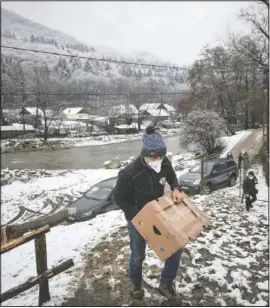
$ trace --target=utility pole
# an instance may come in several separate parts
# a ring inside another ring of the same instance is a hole
[[[200,189],[200,194],[203,195],[204,185],[204,156],[202,153],[201,158],[201,174]]]
[[[266,117],[266,123],[267,127],[266,132],[267,137],[266,140],[266,147],[268,159],[269,159],[269,108],[268,104],[269,100],[269,69],[267,68],[265,68],[263,72],[263,80],[264,90],[266,94],[266,104],[263,105],[266,105],[266,112],[264,112],[264,113]]]
[[[241,184],[242,186],[241,174],[242,172],[241,171],[242,169],[240,164],[239,173],[240,171],[239,176],[239,182],[240,180],[239,187],[239,197],[241,197]]]

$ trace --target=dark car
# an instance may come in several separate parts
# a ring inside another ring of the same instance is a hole
[[[96,215],[119,209],[115,203],[113,197],[113,193],[115,185],[116,185],[117,177],[113,177],[102,181],[94,185],[80,198],[73,202],[68,205],[68,221],[72,222],[75,221],[83,221],[91,219],[95,217]]]
[[[218,187],[227,185],[230,186],[235,186],[238,175],[238,170],[237,165],[234,160],[230,159],[216,159],[214,160],[205,160],[204,163],[203,191],[204,194],[210,194],[212,190]],[[200,194],[201,172],[201,163],[198,163],[191,168],[188,173],[184,174],[179,177],[179,184],[182,190],[187,193],[191,195]]]

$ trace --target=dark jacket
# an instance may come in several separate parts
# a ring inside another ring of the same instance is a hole
[[[172,191],[176,188],[180,189],[175,172],[170,162],[167,157],[164,158],[160,173],[157,173],[146,164],[142,156],[140,156],[135,160],[119,172],[117,181],[114,192],[114,199],[116,203],[123,211],[127,220],[131,220],[144,206],[147,203],[164,195],[164,190],[165,182],[168,182]]]
[[[240,155],[238,157],[238,161],[240,164],[243,160],[243,157],[244,156]]]
[[[246,194],[256,194],[258,192],[255,186],[258,182],[257,177],[256,179],[255,175],[253,179],[249,179],[249,177],[246,177],[243,182],[243,193]]]
[[[246,152],[243,156],[243,165],[244,169],[248,169],[249,167],[249,157],[247,153]]]
[[[231,154],[227,154],[227,159],[233,159],[233,155]]]

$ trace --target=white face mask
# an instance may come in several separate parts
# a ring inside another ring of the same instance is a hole
[[[152,161],[148,162],[148,165],[157,173],[159,173],[161,170],[162,160],[154,160],[156,161]]]
[[[249,176],[249,180],[250,178],[252,181],[253,177],[254,176]]]

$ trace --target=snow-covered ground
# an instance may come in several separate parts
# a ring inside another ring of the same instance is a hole
[[[250,305],[265,305],[268,300],[267,252],[268,242],[268,206],[266,202],[257,201],[249,214],[245,212],[244,205],[240,204],[238,183],[235,187],[219,190],[208,196],[198,197],[193,200],[210,216],[212,222],[210,231],[204,232],[198,239],[187,246],[187,251],[192,257],[191,262],[184,258],[182,266],[188,262],[188,266],[181,272],[177,288],[189,305],[208,305],[207,298],[216,293],[215,305],[228,305],[234,303],[245,306]],[[62,225],[55,227],[46,235],[47,241],[48,267],[55,266],[60,262],[70,258],[74,260],[75,266],[49,280],[51,299],[48,305],[59,305],[73,297],[82,280],[86,259],[90,252],[95,250],[96,246],[109,240],[114,231],[120,236],[119,228],[125,225],[125,220],[121,211],[114,211],[97,217],[90,221],[68,225]],[[98,181],[117,175],[118,169],[112,170],[96,169],[94,170],[51,171],[53,176],[30,180],[26,183],[16,181],[2,187],[1,202],[1,218],[2,224],[6,223],[17,215],[22,205],[31,210],[40,211],[45,213],[51,210],[51,205],[46,200],[58,203],[59,197],[63,198],[63,208],[70,201],[68,197],[78,198],[92,185]],[[34,243],[32,241],[2,255],[2,292],[18,285],[31,277],[36,276],[35,264]],[[38,302],[38,286],[33,288],[2,304],[10,306],[35,306]],[[144,279],[146,283],[156,286],[157,280],[151,278],[151,273],[162,265],[155,255],[148,248]],[[259,200],[268,200],[268,188],[263,177],[261,165],[253,168],[258,178]],[[189,153],[181,155],[175,155],[173,159],[173,166],[183,162],[185,168],[176,172],[179,176],[195,163],[193,155]],[[204,282],[207,287],[197,302],[193,302],[193,290],[199,286],[204,287]],[[227,140],[227,149],[234,146],[242,137],[238,139],[234,136]],[[92,275],[95,283],[96,276],[90,273],[86,288],[90,290]],[[122,260],[123,256],[120,249],[112,260]],[[124,244],[128,251],[127,237],[123,237]],[[99,271],[103,270],[101,261],[100,268],[91,269]],[[152,297],[147,288],[147,298]],[[23,218],[24,221],[29,218],[26,213]],[[108,285],[115,279],[112,275]]]
[[[226,157],[227,154],[233,149],[235,145],[248,137],[252,132],[252,130],[246,130],[237,132],[236,133],[234,136],[229,136],[221,137],[220,140],[222,143],[226,144],[226,146],[221,156],[219,157]]]
[[[222,189],[208,196],[195,198],[195,202],[207,212],[212,222],[210,232],[204,232],[200,238],[188,245],[187,249],[192,256],[192,267],[186,269],[183,273],[185,279],[177,284],[178,291],[188,297],[199,279],[204,279],[222,286],[227,297],[234,299],[238,305],[265,305],[268,297],[266,290],[268,283],[267,268],[258,270],[259,266],[257,258],[261,258],[267,249],[268,241],[267,231],[268,221],[268,204],[257,200],[251,213],[246,213],[243,206],[235,198],[238,194],[238,186]],[[50,291],[52,298],[48,305],[59,305],[73,295],[83,273],[84,256],[101,241],[102,237],[112,233],[125,224],[124,216],[119,210],[96,217],[92,221],[54,227],[47,235],[48,266],[51,267],[64,260],[72,258],[75,264],[73,268],[50,279]],[[9,189],[10,195],[6,189],[4,193],[4,204],[13,204],[13,200],[22,200],[29,204],[36,204],[31,199],[34,194],[43,191],[44,195],[51,196],[58,188],[60,193],[70,191],[75,184],[77,191],[84,190],[96,181],[115,175],[118,170],[79,170],[61,178],[57,175],[51,178],[47,178],[24,184],[14,182]],[[34,245],[32,241],[2,255],[2,292],[16,286],[31,277],[36,275],[35,264]],[[21,306],[30,305],[37,305],[39,288],[35,287],[5,302],[5,305]],[[261,167],[257,166],[255,170],[259,180],[259,200],[268,200],[268,188],[263,177]],[[161,262],[148,249],[147,264],[151,267],[161,267]],[[252,280],[257,281],[255,277],[260,278],[256,286],[257,294],[253,290]],[[147,283],[157,284],[157,280],[152,280],[145,274],[145,279]],[[226,303],[222,294],[217,294],[220,304]],[[245,292],[250,293],[248,298],[242,297],[243,287]],[[200,263],[204,258],[204,267],[195,265]],[[210,294],[216,290],[205,290]],[[230,204],[230,200],[238,203]],[[20,186],[25,185],[25,190]],[[18,207],[14,204],[14,209]]]

